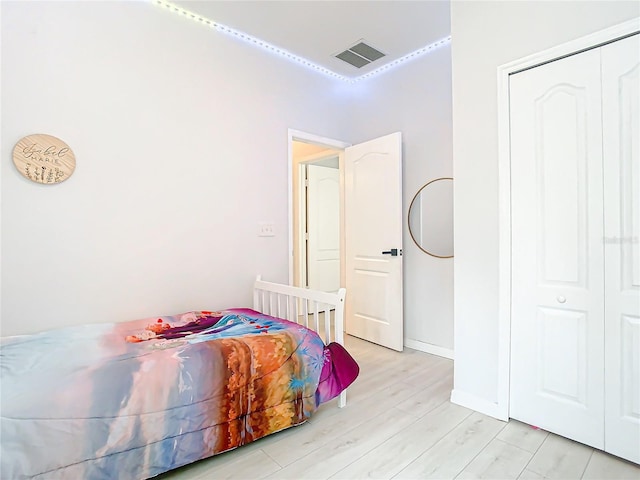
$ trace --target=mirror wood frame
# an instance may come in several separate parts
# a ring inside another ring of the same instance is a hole
[[[438,181],[445,180],[449,180],[453,181],[453,177],[441,177],[432,180],[423,185],[417,192],[414,196],[410,204],[407,214],[407,225],[411,238],[416,246],[422,251],[427,254],[433,257],[440,258],[453,258],[453,254],[448,256],[438,255],[428,251],[424,247],[419,244],[412,231],[411,226],[411,211],[414,204],[416,200],[426,187],[431,184]]]

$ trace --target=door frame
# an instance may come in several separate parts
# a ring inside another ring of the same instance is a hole
[[[509,80],[510,75],[613,42],[640,32],[640,17],[639,17],[548,49],[502,65],[497,68],[498,108],[498,209],[498,261],[498,381],[497,402],[483,405],[482,412],[508,422],[509,416],[510,390],[511,317],[511,258],[512,254],[511,241],[511,162]]]
[[[300,141],[315,144],[342,151],[347,147],[351,146],[351,143],[325,137],[314,134],[289,128],[288,133],[288,179],[287,183],[288,187],[288,234],[289,238],[288,243],[289,251],[288,255],[289,263],[289,285],[293,285],[297,272],[294,271],[294,210],[293,187],[293,175],[299,173],[294,171],[293,152],[293,141]],[[344,249],[344,214],[343,210],[344,204],[344,171],[342,157],[344,156],[340,153],[339,158],[340,184],[340,219],[341,281],[341,286],[344,286],[344,263],[343,259]]]

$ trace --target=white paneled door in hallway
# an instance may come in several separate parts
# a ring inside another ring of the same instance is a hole
[[[340,287],[340,176],[339,169],[321,165],[310,164],[306,166],[308,186],[307,191],[307,258],[308,288],[329,292],[337,292]]]
[[[640,463],[640,296],[638,234],[640,224],[638,140],[638,67],[640,60],[637,35],[514,74],[510,78],[512,279],[510,409],[509,416]]]

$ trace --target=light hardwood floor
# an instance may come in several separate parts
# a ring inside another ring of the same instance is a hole
[[[161,480],[278,479],[357,479],[364,478],[387,479],[473,479],[640,479],[640,467],[597,450],[515,421],[502,422],[449,402],[453,373],[453,361],[408,349],[401,354],[352,337],[346,337],[346,345],[361,367],[360,376],[349,390],[347,407],[339,409],[335,400],[321,406],[307,423],[267,437],[237,449],[156,477]]]

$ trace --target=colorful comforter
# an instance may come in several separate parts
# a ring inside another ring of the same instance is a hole
[[[355,364],[341,366],[315,333],[297,324],[267,316],[248,309],[232,309],[221,312],[198,312],[123,323],[83,325],[31,335],[3,338],[0,350],[0,434],[0,478],[142,479],[242,445],[264,436],[304,422],[322,402],[334,397],[346,386],[335,377],[344,368],[353,372]]]

